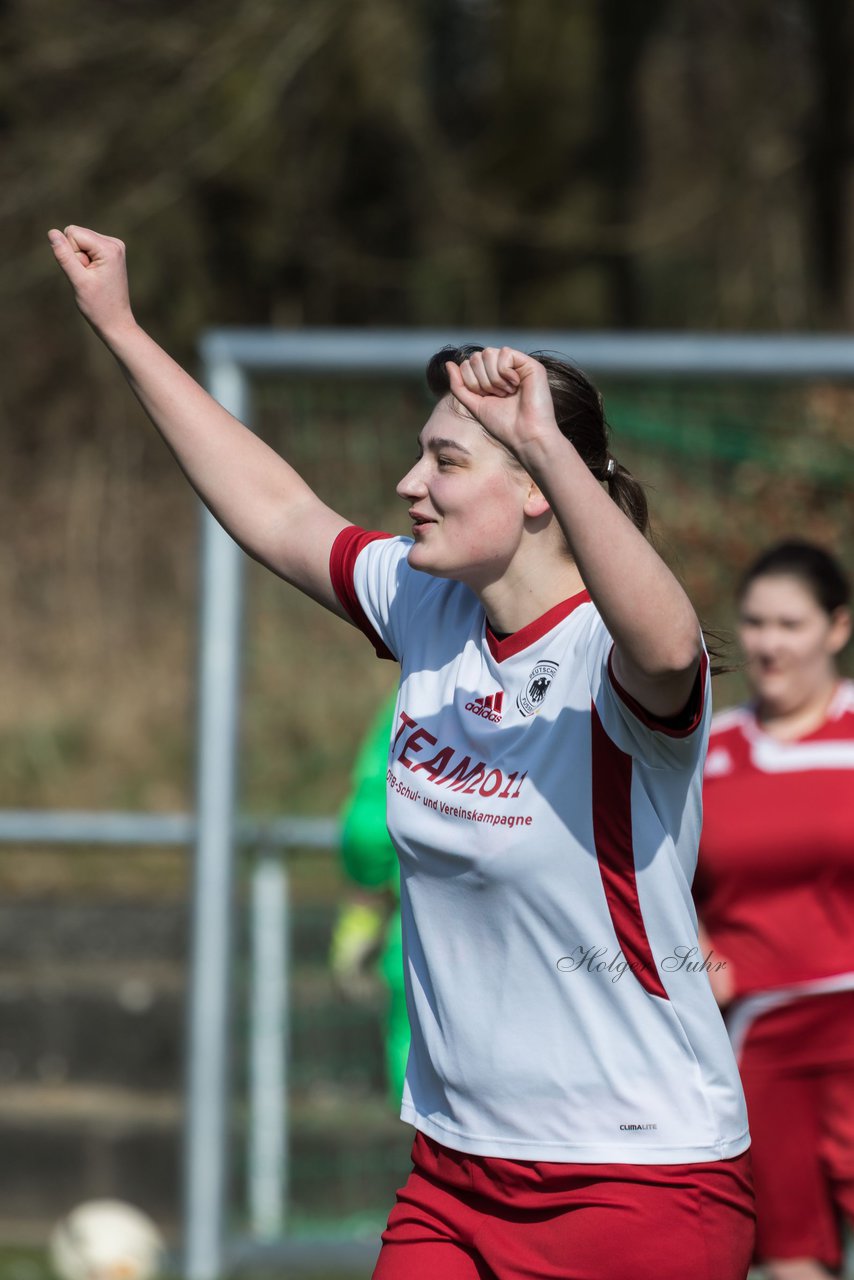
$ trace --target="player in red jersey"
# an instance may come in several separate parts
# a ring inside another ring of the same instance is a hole
[[[835,659],[850,638],[849,585],[840,566],[827,552],[806,542],[788,542],[769,549],[747,570],[739,589],[740,637],[755,701],[713,720],[704,784],[704,821],[694,897],[714,954],[710,975],[736,1048],[748,1104],[757,1195],[757,1253],[770,1280],[817,1280],[835,1271],[841,1259],[840,1218],[854,1221],[854,683],[839,678]]]
[[[401,1114],[418,1128],[411,1174],[392,1213],[375,1275],[382,1280],[518,1280],[532,1276],[563,1280],[744,1280],[754,1236],[747,1121],[735,1062],[708,981],[683,962],[697,924],[689,889],[696,861],[709,708],[708,665],[697,618],[683,590],[645,537],[646,503],[642,488],[611,456],[601,397],[586,377],[565,360],[506,349],[467,347],[437,353],[427,371],[437,404],[419,435],[419,455],[397,488],[413,521],[410,539],[359,530],[325,505],[285,460],[219,406],[137,326],[130,309],[121,242],[75,226],[49,236],[82,312],[113,352],[146,410],[208,507],[249,553],[337,615],[351,620],[402,667],[388,767],[388,820],[401,865],[401,906],[412,1041]]]

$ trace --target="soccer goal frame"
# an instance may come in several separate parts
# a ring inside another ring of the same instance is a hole
[[[241,664],[242,552],[207,512],[202,536],[197,763],[197,812],[188,1037],[184,1203],[185,1223],[184,1270],[188,1280],[213,1280],[231,1268],[286,1257],[293,1268],[369,1261],[364,1249],[329,1244],[328,1248],[226,1238],[229,976],[232,954],[231,891],[237,833],[235,771]],[[569,331],[506,331],[477,334],[480,344],[562,352],[591,374],[636,377],[854,380],[854,342],[847,336],[656,334],[588,334]],[[297,332],[214,328],[199,341],[204,383],[217,401],[252,429],[253,425],[253,380],[261,375],[421,376],[428,358],[444,345],[472,341],[470,332],[317,329]],[[284,1098],[283,1007],[282,946],[276,943],[276,920],[285,928],[287,905],[284,895],[267,884],[258,901],[279,904],[279,915],[265,916],[264,931],[270,950],[258,953],[259,975],[269,968],[267,995],[260,994],[256,1007],[267,1010],[266,1029],[258,1039],[269,1047],[257,1066],[258,1098]],[[280,1195],[286,1184],[275,1163],[286,1163],[286,1118],[267,1117],[264,1124],[264,1149],[258,1159],[268,1167],[268,1195]]]

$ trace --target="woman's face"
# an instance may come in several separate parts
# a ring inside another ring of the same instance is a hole
[[[485,432],[470,415],[447,395],[436,407],[419,435],[419,458],[397,487],[397,494],[408,502],[414,543],[408,558],[412,567],[434,575],[463,581],[476,590],[500,578],[517,548],[524,524],[524,502],[531,480]]]
[[[797,577],[784,573],[755,578],[749,585],[740,602],[739,619],[740,642],[747,662],[747,676],[761,704],[781,713],[798,710],[823,693],[836,678],[835,657],[844,645],[850,633],[850,619],[846,610],[839,610],[832,616],[825,611],[805,583]]]

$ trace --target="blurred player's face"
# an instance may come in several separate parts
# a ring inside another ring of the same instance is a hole
[[[476,591],[498,580],[507,568],[519,543],[524,524],[524,499],[531,482],[523,470],[515,466],[503,449],[490,439],[479,424],[448,395],[437,406],[419,435],[419,459],[397,486],[398,495],[408,503],[414,543],[408,558],[412,567],[438,576],[462,580]]]
[[[850,630],[848,611],[841,610],[831,616],[822,608],[806,585],[797,577],[780,574],[757,578],[749,586],[740,603],[739,634],[747,665],[747,675],[761,704],[779,714],[796,711],[808,705],[811,699],[821,696],[836,679],[835,656],[845,644]]]

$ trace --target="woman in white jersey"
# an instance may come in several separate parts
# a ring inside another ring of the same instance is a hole
[[[752,1245],[753,1218],[743,1101],[732,1054],[696,946],[696,921],[690,895],[700,824],[700,785],[709,714],[707,663],[697,619],[682,589],[646,540],[643,492],[609,454],[601,400],[587,379],[564,361],[503,349],[447,351],[430,363],[437,406],[419,435],[417,460],[398,488],[412,519],[411,539],[356,529],[322,503],[285,461],[215,403],[136,326],[129,305],[121,243],[73,226],[49,237],[82,312],[117,358],[138,397],[208,507],[248,552],[335,613],[361,626],[380,653],[401,663],[401,681],[389,758],[389,827],[401,860],[401,910],[412,1043],[401,1114],[416,1127],[412,1173],[392,1211],[375,1275],[383,1280],[551,1277],[562,1280],[744,1280]]]
[[[835,661],[851,635],[850,588],[841,566],[824,548],[792,540],[767,549],[745,573],[738,590],[740,636],[753,698],[749,704],[720,714],[713,722],[704,791],[704,822],[695,895],[714,953],[713,985],[724,1006],[745,1089],[752,1137],[757,1200],[757,1253],[770,1280],[817,1280],[835,1272],[841,1263],[843,1218],[854,1224],[854,685],[840,676]]]

